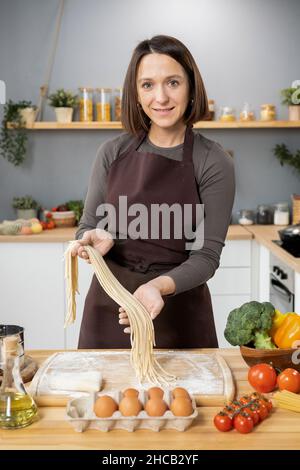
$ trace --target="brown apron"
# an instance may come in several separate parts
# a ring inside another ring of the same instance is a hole
[[[201,203],[195,178],[193,160],[193,146],[194,136],[191,127],[186,128],[182,161],[176,161],[160,155],[137,151],[145,137],[145,133],[133,141],[132,145],[114,161],[109,170],[106,202],[112,204],[118,214],[119,196],[126,195],[128,208],[135,203],[143,203],[147,208],[150,216],[151,204],[183,204],[190,204],[194,207]],[[165,304],[161,312],[154,321],[156,345],[159,348],[212,348],[218,347],[209,289],[206,283],[188,291],[172,296],[164,297]],[[185,248],[186,238],[174,239],[173,223],[171,219],[170,239],[163,239],[161,227],[157,239],[134,239],[119,240],[105,257],[106,262],[117,279],[132,294],[141,285],[163,274],[187,260],[189,253]],[[118,306],[104,291],[94,276],[86,298],[81,327],[78,348],[130,348],[130,335],[123,332],[125,326],[118,323]],[[117,225],[117,233],[122,232],[126,227]],[[193,216],[193,231],[196,227],[195,210]],[[151,229],[151,221],[149,216],[148,222],[149,234]],[[128,225],[134,217],[127,216]]]

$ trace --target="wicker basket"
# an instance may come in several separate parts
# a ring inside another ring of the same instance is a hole
[[[55,223],[56,227],[71,227],[75,226],[76,221],[75,214],[73,211],[64,211],[60,212],[52,212],[52,217]]]
[[[292,203],[293,219],[292,221],[293,225],[298,224],[300,224],[300,195],[294,194],[292,196]]]

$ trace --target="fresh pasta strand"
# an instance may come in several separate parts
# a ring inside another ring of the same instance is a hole
[[[108,267],[100,253],[91,246],[87,245],[85,249],[88,255],[98,280],[103,289],[112,299],[126,311],[130,323],[131,333],[131,350],[130,359],[133,367],[140,382],[147,381],[154,383],[168,385],[177,378],[165,371],[160,365],[154,356],[153,347],[155,344],[155,335],[153,322],[146,308],[128,291],[123,286],[115,277]],[[72,241],[65,253],[65,275],[67,286],[67,313],[65,323],[65,327],[75,321],[76,315],[76,290],[78,293],[78,258],[71,255],[72,245],[77,242]]]

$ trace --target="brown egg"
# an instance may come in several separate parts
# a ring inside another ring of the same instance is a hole
[[[148,394],[149,398],[153,398],[156,397],[162,399],[164,394],[164,392],[161,388],[157,387],[153,387],[148,390]]]
[[[192,414],[193,412],[193,408],[191,400],[185,397],[179,396],[173,400],[170,406],[170,409],[175,416],[188,416]]]
[[[149,416],[161,416],[167,411],[168,407],[165,401],[155,396],[155,397],[150,399],[146,402],[145,409],[145,410]]]
[[[103,417],[103,418],[112,416],[113,413],[118,409],[118,405],[117,404],[113,398],[107,395],[105,395],[97,398],[94,404],[94,410],[95,414],[99,417]]]
[[[186,389],[185,389],[181,387],[176,387],[172,392],[173,397],[176,398],[181,396],[186,398],[191,399],[189,394]]]
[[[142,409],[142,405],[140,401],[139,401],[137,397],[125,396],[121,401],[119,405],[119,410],[123,416],[136,416]]]
[[[137,390],[133,388],[130,388],[126,389],[123,393],[123,395],[126,397],[138,397],[139,393],[138,390]]]

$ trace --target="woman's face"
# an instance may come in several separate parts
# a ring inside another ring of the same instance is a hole
[[[152,53],[143,57],[139,65],[137,75],[137,83],[138,99],[142,108],[153,124],[163,128],[170,128],[182,121],[185,112],[189,101],[189,87],[187,74],[181,65],[175,60],[169,56],[164,54]]]

